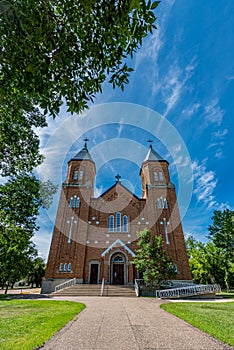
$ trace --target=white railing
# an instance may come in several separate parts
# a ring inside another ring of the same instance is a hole
[[[169,283],[170,281],[170,285],[167,287],[171,288],[175,288],[188,287],[193,286],[195,285],[192,280],[170,280]]]
[[[102,280],[101,289],[100,296],[103,296],[104,290],[104,277]]]
[[[221,291],[220,285],[216,284],[212,284],[214,285],[197,285],[171,289],[161,290],[156,290],[156,297],[163,299],[170,298],[168,299],[176,298],[192,296],[208,294],[220,293]]]
[[[136,296],[139,297],[140,295],[140,285],[144,285],[144,280],[142,279],[135,279],[135,288]]]
[[[55,292],[59,292],[58,291],[69,287],[76,284],[76,278],[74,278],[72,279],[67,281],[60,284],[55,287]]]

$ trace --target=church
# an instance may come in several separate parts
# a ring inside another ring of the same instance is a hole
[[[164,248],[171,259],[177,272],[177,280],[191,280],[191,276],[176,195],[175,187],[171,181],[168,167],[169,163],[158,154],[150,144],[149,150],[142,162],[140,173],[142,188],[142,195],[140,199],[121,183],[121,176],[117,175],[111,187],[96,199],[94,195],[94,186],[96,173],[95,162],[88,150],[86,139],[84,146],[73,158],[69,160],[66,178],[62,186],[47,265],[46,273],[42,288],[43,293],[54,292],[55,286],[76,277],[76,283],[99,284],[104,278],[105,284],[128,285],[133,285],[135,279],[139,278],[139,274],[132,262],[137,248],[137,232],[146,228],[150,229],[152,235],[159,235],[163,237]]]

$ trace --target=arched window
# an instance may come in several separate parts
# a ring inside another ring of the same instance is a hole
[[[79,171],[79,176],[78,180],[83,180],[84,171],[82,170]]]
[[[60,263],[59,270],[61,273],[63,270],[63,263]]]
[[[168,208],[168,206],[166,198],[164,198],[163,201],[163,208]]]
[[[75,195],[74,197],[74,208],[78,208],[80,203],[80,199],[78,196],[78,199]]]
[[[116,263],[124,263],[124,260],[122,256],[117,255],[117,256],[114,257],[113,262]]]
[[[116,232],[121,232],[121,213],[117,212],[116,215]]]
[[[73,197],[71,197],[70,200],[69,206],[72,208],[73,206]]]
[[[128,232],[128,218],[125,214],[123,217],[123,230],[124,232]]]
[[[109,230],[110,232],[114,232],[114,215],[110,215],[109,218]]]
[[[154,171],[154,181],[157,182],[158,180],[158,172]]]
[[[69,273],[71,270],[71,263],[68,263],[67,270]]]
[[[75,170],[73,175],[73,179],[76,180],[78,179],[78,170]]]
[[[65,271],[67,271],[67,263],[65,263],[63,269]]]
[[[160,181],[164,181],[163,174],[162,172],[159,172],[159,179]]]

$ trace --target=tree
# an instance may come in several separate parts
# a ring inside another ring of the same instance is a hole
[[[196,283],[208,284],[211,283],[216,283],[229,289],[229,286],[233,284],[234,280],[234,264],[229,260],[228,260],[224,250],[222,248],[218,247],[211,241],[205,243],[197,241],[194,237],[190,236],[186,241],[186,243],[189,260],[190,269],[192,274],[193,280]]]
[[[13,177],[4,185],[0,185],[0,280],[2,285],[7,284],[6,293],[8,286],[21,278],[27,275],[33,257],[35,258],[37,254],[35,247],[31,240],[34,233],[38,228],[36,224],[36,220],[40,206],[49,206],[51,198],[57,188],[49,182],[43,184],[43,192],[40,188],[40,182],[34,176],[25,174]]]
[[[138,271],[143,273],[143,278],[146,284],[156,284],[158,288],[161,282],[173,276],[176,274],[172,264],[170,260],[167,256],[165,251],[163,248],[163,241],[161,236],[151,236],[150,230],[146,229],[138,233],[138,240],[137,244],[139,247],[136,252],[136,255],[133,261]]]
[[[31,261],[31,265],[28,274],[27,279],[33,289],[33,285],[36,284],[36,287],[41,287],[42,279],[44,277],[45,273],[46,266],[44,261],[42,258],[38,257],[37,257]]]
[[[225,257],[223,251],[215,246],[212,242],[203,243],[203,242],[196,241],[194,237],[190,236],[186,241],[187,250],[189,259],[190,268],[194,282],[199,283],[205,284],[212,283],[216,283],[224,285],[225,267]]]
[[[230,209],[226,209],[222,211],[214,211],[214,214],[212,218],[213,222],[209,227],[209,236],[208,236],[214,243],[217,247],[221,248],[225,252],[226,256],[227,259],[234,263],[234,211],[228,210]]]
[[[14,284],[18,280],[23,277],[27,274],[30,263],[32,256],[36,256],[36,251],[34,245],[31,241],[32,233],[20,226],[16,226],[10,219],[5,217],[5,212],[1,210],[0,213],[0,279],[2,287],[6,284],[5,295],[7,291],[10,284]]]
[[[1,86],[0,89],[0,174],[3,176],[13,176],[24,173],[29,173],[37,166],[42,163],[43,159],[39,152],[39,139],[33,130],[38,127],[43,127],[47,125],[45,119],[45,117],[29,98],[23,96],[15,91],[10,98],[3,91],[1,95]]]
[[[0,4],[0,61],[1,65],[0,80],[0,102],[5,95],[9,100],[14,101],[16,93],[27,97],[42,108],[46,115],[48,111],[54,116],[58,113],[61,105],[65,99],[69,112],[79,112],[86,108],[88,101],[93,101],[94,95],[102,91],[102,84],[108,76],[111,85],[123,87],[128,81],[129,74],[132,70],[125,61],[126,56],[132,56],[142,43],[142,39],[155,28],[155,15],[153,11],[158,5],[160,1],[130,0],[97,0],[82,0],[78,1],[64,0],[40,0],[36,1],[14,0],[3,0]]]

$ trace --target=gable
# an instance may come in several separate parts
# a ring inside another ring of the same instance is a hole
[[[124,186],[119,182],[118,182],[115,184],[102,194],[99,198],[101,198],[106,201],[110,201],[117,198],[117,197],[124,196],[128,198],[132,198],[136,200],[137,201],[138,201],[142,200]]]
[[[108,247],[101,255],[103,257],[110,252],[113,248],[117,246],[121,246],[131,255],[133,256],[131,257],[135,257],[135,253],[128,247],[119,239],[118,239]]]

